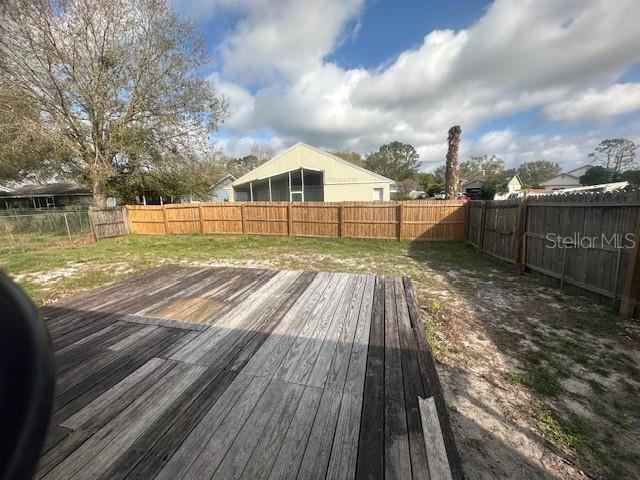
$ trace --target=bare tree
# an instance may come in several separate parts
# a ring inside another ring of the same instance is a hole
[[[256,143],[251,147],[250,151],[250,155],[255,156],[259,165],[269,160],[273,157],[275,153],[272,147],[268,144],[260,144]]]
[[[445,195],[447,199],[456,199],[458,194],[459,172],[458,154],[461,134],[461,130],[460,126],[452,126],[448,132],[448,150],[446,158],[445,187]]]
[[[225,104],[209,81],[199,77],[199,69],[208,62],[201,38],[196,35],[192,24],[180,19],[165,0],[7,0],[0,5],[0,89],[17,94],[37,110],[38,115],[15,115],[11,123],[61,145],[70,153],[59,166],[62,170],[90,184],[93,191],[95,206],[106,205],[105,184],[114,171],[115,163],[125,161],[129,155],[144,156],[154,159],[208,148],[208,135],[222,120]]]
[[[635,163],[637,147],[634,142],[625,138],[603,139],[592,154],[587,155],[591,158],[596,159],[605,169],[620,173],[632,167]]]

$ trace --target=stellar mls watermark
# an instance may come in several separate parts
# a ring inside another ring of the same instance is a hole
[[[545,237],[546,240],[545,247],[553,249],[574,248],[599,248],[606,247],[618,249],[632,249],[636,246],[635,234],[631,233],[618,233],[607,235],[603,233],[597,236],[585,235],[575,231],[572,235],[565,235],[553,233],[548,233]]]

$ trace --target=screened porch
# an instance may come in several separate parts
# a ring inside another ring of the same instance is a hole
[[[254,180],[234,187],[235,201],[324,201],[323,176],[324,172],[301,168],[265,178]]]

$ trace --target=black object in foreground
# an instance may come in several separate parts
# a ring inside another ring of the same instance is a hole
[[[0,479],[4,480],[31,479],[34,473],[46,434],[51,414],[54,385],[54,369],[52,348],[48,333],[38,310],[27,297],[7,276],[0,272],[0,469]]]

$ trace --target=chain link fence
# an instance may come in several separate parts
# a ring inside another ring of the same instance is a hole
[[[0,252],[21,249],[31,249],[59,245],[88,242],[93,239],[90,221],[86,209],[76,211],[47,212],[37,213],[16,213],[3,212],[0,216]]]

